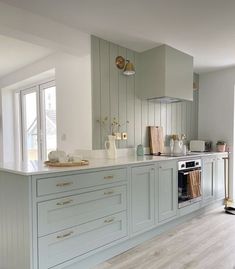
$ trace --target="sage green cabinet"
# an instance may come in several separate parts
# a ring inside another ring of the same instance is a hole
[[[216,199],[220,200],[221,199],[225,197],[225,187],[224,183],[225,177],[225,170],[224,161],[223,157],[218,157],[216,161]]]
[[[175,161],[166,161],[160,163],[158,171],[158,214],[159,222],[165,221],[172,218],[176,217],[177,213],[178,197],[178,190],[177,169],[177,162]]]
[[[154,225],[154,192],[155,170],[155,165],[150,165],[146,166],[133,167],[131,170],[131,201],[131,227],[132,233],[138,233],[142,231],[148,230],[150,228]]]
[[[207,158],[202,158],[202,204],[205,205],[206,205],[211,202],[215,199],[215,189],[216,169],[216,158],[212,157],[205,157]]]

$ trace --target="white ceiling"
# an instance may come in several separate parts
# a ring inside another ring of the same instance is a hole
[[[52,53],[52,51],[48,49],[35,45],[28,43],[15,39],[0,35],[0,78],[4,77],[4,76],[32,63]]]
[[[194,56],[195,67],[195,71],[200,72],[204,72],[219,69],[230,66],[235,65],[235,0],[65,0],[49,0],[2,0],[2,2],[29,10],[40,15],[53,19],[88,33],[93,34],[116,43],[138,51],[142,51],[164,43],[169,45]]]

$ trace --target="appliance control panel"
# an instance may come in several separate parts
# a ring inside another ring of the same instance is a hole
[[[201,166],[201,159],[195,159],[197,160],[193,160],[179,161],[178,164],[178,170],[185,170],[189,169],[200,168]]]

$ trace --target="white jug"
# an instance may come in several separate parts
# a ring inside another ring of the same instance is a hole
[[[117,151],[115,141],[116,137],[111,135],[108,136],[108,141],[105,141],[105,148],[107,152],[108,158],[111,159],[116,159],[117,157]]]
[[[174,141],[173,154],[177,155],[181,155],[183,152],[183,141],[181,140],[176,140]]]

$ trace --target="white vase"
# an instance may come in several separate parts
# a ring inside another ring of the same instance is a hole
[[[116,137],[114,136],[110,135],[109,134],[108,139],[109,140],[105,141],[105,148],[107,152],[108,158],[111,159],[116,159],[117,157],[117,151],[115,141]]]
[[[176,155],[178,155],[182,154],[183,148],[182,149],[183,145],[183,144],[182,140],[175,140],[174,142],[173,153]]]

